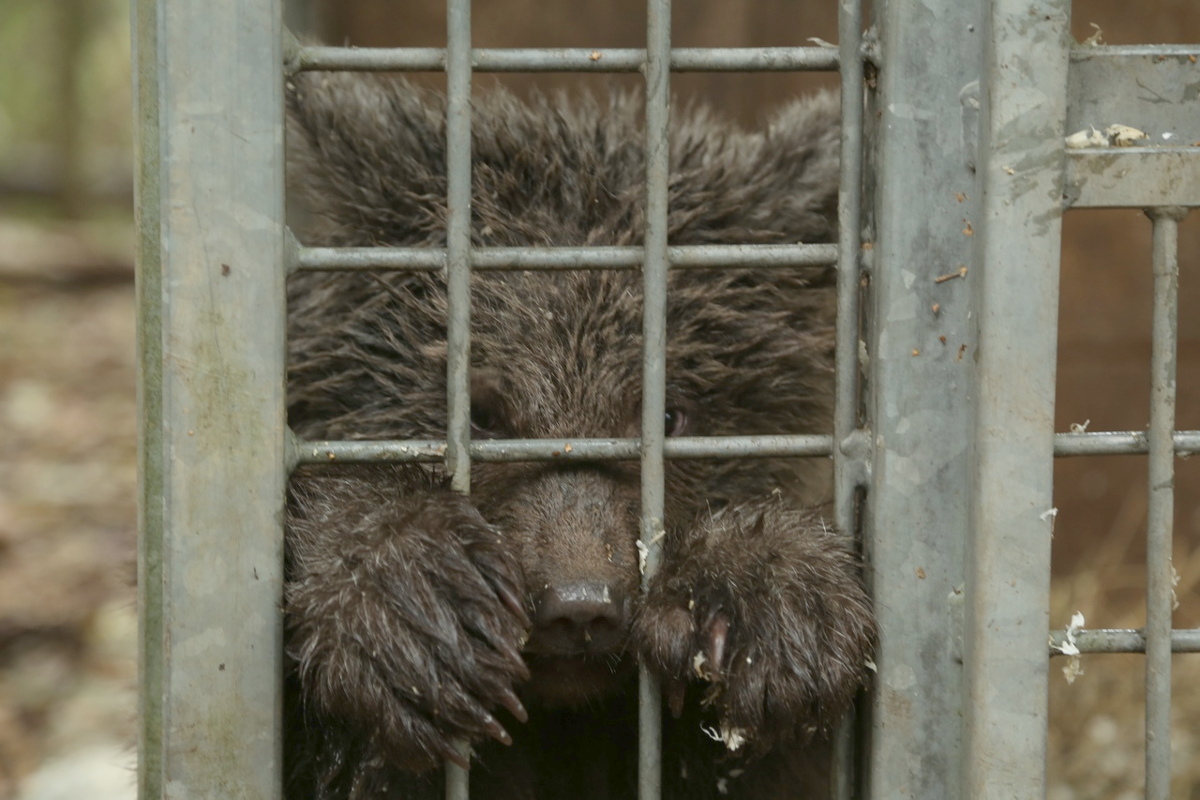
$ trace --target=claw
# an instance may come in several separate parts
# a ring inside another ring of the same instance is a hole
[[[520,599],[515,592],[501,581],[493,581],[493,588],[505,607],[515,616],[526,631],[530,629],[532,624]]]
[[[497,638],[492,643],[494,648],[517,668],[519,680],[528,680],[531,676],[528,666],[516,648],[505,640]]]
[[[708,649],[707,658],[714,678],[719,677],[722,669],[724,654],[730,622],[727,616],[723,612],[718,612],[710,623]]]
[[[493,717],[485,712],[482,722],[484,729],[495,740],[507,746],[511,746],[513,742],[511,737],[501,724]]]
[[[519,722],[524,723],[528,721],[528,714],[525,708],[517,696],[510,690],[506,690],[499,696],[499,701],[500,705],[508,710]]]
[[[666,691],[668,706],[674,719],[679,719],[682,715],[685,696],[686,683],[677,679],[669,679],[666,686]]]

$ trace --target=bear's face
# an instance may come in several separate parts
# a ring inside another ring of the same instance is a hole
[[[827,526],[812,503],[826,500],[827,464],[784,458],[667,459],[660,568],[644,588],[638,543],[642,515],[640,462],[564,458],[548,462],[472,463],[470,497],[451,492],[441,464],[305,468],[292,477],[288,510],[287,647],[295,667],[288,707],[301,717],[287,750],[297,786],[323,785],[330,797],[369,797],[430,784],[407,775],[462,758],[451,741],[495,739],[513,749],[483,752],[482,796],[558,798],[577,794],[536,790],[565,763],[604,748],[615,758],[591,764],[621,786],[636,772],[631,757],[638,697],[633,671],[639,660],[658,678],[677,725],[667,724],[663,742],[688,769],[664,775],[676,797],[712,797],[717,782],[702,779],[725,748],[780,757],[747,797],[791,797],[798,791],[789,761],[810,758],[802,748],[784,748],[834,724],[863,680],[875,629],[851,541]],[[638,438],[642,423],[642,271],[634,270],[475,270],[470,283],[470,386],[472,439]],[[834,310],[830,269],[751,267],[670,269],[666,297],[666,435],[828,434],[830,426]],[[288,423],[302,439],[444,440],[447,435],[447,288],[440,272],[302,272],[289,280]],[[637,102],[620,96],[607,103],[536,100],[528,105],[500,92],[472,101],[472,247],[639,246],[644,233],[645,165]],[[444,101],[402,84],[362,77],[302,74],[289,87],[289,150],[312,215],[305,242],[323,246],[446,246]],[[828,95],[786,105],[761,131],[743,131],[700,112],[679,114],[672,131],[668,242],[677,246],[829,242],[833,234],[837,163],[836,103]]]
[[[544,463],[475,463],[472,470],[472,500],[486,520],[502,530],[524,570],[527,588],[524,600],[534,624],[525,650],[533,676],[523,691],[545,702],[578,704],[621,685],[633,666],[625,651],[630,623],[637,612],[641,576],[637,546],[640,524],[638,462]],[[641,271],[476,273],[472,286],[471,437],[481,439],[635,438],[641,434]],[[827,420],[828,290],[801,273],[739,270],[672,273],[668,295],[666,435],[822,433]],[[292,425],[313,438],[439,439],[445,435],[445,287],[436,276],[338,276],[355,300],[319,317],[322,349],[310,361],[294,360],[292,369],[305,375],[321,373],[323,381],[306,381],[293,391]],[[794,496],[819,496],[824,485],[817,464],[772,459],[742,461],[674,460],[667,464],[666,524],[670,530],[692,525],[698,517],[778,487]],[[328,325],[337,318],[342,337],[328,337]],[[310,341],[303,331],[295,331],[295,341]]]

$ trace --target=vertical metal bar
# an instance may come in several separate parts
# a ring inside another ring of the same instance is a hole
[[[873,167],[867,177],[874,215],[864,228],[874,237],[866,313],[867,368],[866,397],[872,447],[863,522],[869,581],[881,632],[870,704],[865,796],[878,799],[960,800],[962,765],[962,592],[970,474],[967,445],[972,418],[970,377],[975,355],[971,300],[974,240],[967,232],[978,207],[974,166],[979,78],[984,57],[979,25],[987,0],[891,0],[873,5],[881,63],[875,92],[869,93]],[[967,265],[969,277],[938,281]]]
[[[140,797],[280,798],[281,791],[283,506],[285,481],[283,109],[282,30],[278,0],[218,0],[204,4],[178,0],[136,0],[133,19],[137,140],[139,430]]]
[[[1154,208],[1147,213],[1153,221],[1153,264],[1154,298],[1151,367],[1151,395],[1149,441],[1149,496],[1146,607],[1146,800],[1167,800],[1170,795],[1171,636],[1173,605],[1172,531],[1174,508],[1174,446],[1178,296],[1178,224],[1188,212],[1180,207]]]
[[[447,387],[448,421],[446,466],[453,490],[466,494],[470,489],[470,405],[469,382],[470,314],[471,161],[471,0],[447,0],[447,200],[448,208],[447,231]],[[446,768],[446,800],[468,800],[468,771],[448,762]],[[455,742],[463,758],[469,758],[469,743]]]
[[[857,490],[865,478],[863,467],[867,442],[860,437],[852,438],[858,427],[859,405],[859,329],[860,264],[862,243],[861,218],[863,171],[864,78],[862,45],[863,15],[862,0],[845,0],[839,4],[839,34],[841,97],[841,151],[838,210],[839,226],[837,292],[835,413],[834,422],[835,525],[842,531],[853,532],[856,528],[855,510]],[[833,796],[835,800],[851,800],[855,791],[853,719],[849,718],[840,725],[834,739]]]
[[[978,260],[971,279],[979,325],[973,385],[976,411],[972,443],[972,502],[967,585],[965,733],[964,752],[966,779],[960,797],[1028,800],[1045,798],[1048,671],[1046,663],[1050,570],[1057,323],[1062,202],[1065,170],[1065,128],[1070,0],[1043,0],[1032,7],[1027,0],[992,0],[985,22],[986,76],[981,95],[980,184],[984,206],[975,228]]]
[[[641,539],[646,557],[642,581],[645,588],[658,568],[664,525],[664,477],[663,446],[665,432],[666,281],[669,262],[667,217],[668,205],[670,89],[669,73],[671,9],[669,0],[648,0],[647,18],[646,111],[646,200],[643,275],[643,380],[641,446]],[[659,685],[643,664],[639,671],[639,800],[658,800],[661,794],[661,701]]]
[[[139,707],[138,712],[138,797],[148,799],[164,796],[164,691],[166,684],[162,644],[165,640],[164,592],[150,593],[149,586],[163,587],[164,471],[165,446],[161,390],[163,355],[162,322],[161,206],[164,193],[160,184],[161,164],[158,59],[158,18],[152,0],[139,0],[131,6],[135,172],[135,220],[138,236],[135,279],[138,370],[136,392],[138,427],[138,547],[137,554]]]
[[[839,230],[837,291],[836,398],[835,402],[834,461],[836,485],[835,524],[844,531],[853,531],[856,488],[864,478],[861,471],[863,453],[854,451],[851,435],[857,430],[859,409],[859,323],[860,265],[862,242],[861,216],[863,171],[863,81],[862,40],[863,16],[862,0],[845,0],[839,4],[839,27],[841,76],[841,152],[838,212]]]

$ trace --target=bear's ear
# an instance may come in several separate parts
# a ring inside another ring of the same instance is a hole
[[[780,225],[799,241],[834,241],[836,237],[836,220],[840,162],[840,103],[836,94],[827,91],[793,101],[778,110],[770,119],[765,132],[758,171],[777,180],[778,193],[786,199],[779,204]],[[773,195],[775,186],[765,190]]]
[[[391,77],[345,73],[299,73],[288,81],[286,95],[289,194],[300,200],[312,217],[310,237],[328,245],[416,244],[442,237],[445,190],[445,119],[444,98]]]
[[[672,232],[675,243],[814,243],[835,241],[840,140],[838,99],[832,93],[826,92],[793,101],[775,112],[759,131],[743,132],[703,111],[681,121],[673,142]]]

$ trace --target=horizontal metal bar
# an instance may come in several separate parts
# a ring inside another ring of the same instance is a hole
[[[673,72],[705,71],[732,72],[769,71],[833,71],[839,68],[839,51],[834,47],[816,46],[809,47],[729,48],[677,48],[671,51],[670,67]]]
[[[641,267],[644,252],[642,247],[491,247],[471,250],[471,263],[474,270],[633,269]],[[837,246],[833,244],[792,244],[788,245],[694,245],[667,248],[672,268],[785,267],[831,265],[837,262]],[[296,250],[296,268],[311,270],[391,270],[438,271],[445,268],[446,252],[444,248],[302,248]]]
[[[1196,61],[1191,60],[1193,56],[1200,58],[1200,45],[1192,44],[1149,44],[1127,45],[1096,45],[1077,44],[1071,47],[1069,58],[1072,66],[1078,63],[1101,60],[1108,60],[1120,63],[1135,59],[1144,59],[1159,62],[1171,59],[1180,60],[1195,68]]]
[[[471,51],[472,72],[589,72],[612,73],[641,71],[646,59],[646,50],[629,48],[529,48],[507,49],[476,48]],[[707,71],[722,72],[793,71],[835,71],[839,66],[839,53],[834,47],[808,47],[726,48],[676,48],[671,51],[670,70],[677,72]],[[442,71],[445,67],[445,50],[441,48],[352,48],[321,46],[302,46],[291,55],[289,66],[292,71],[331,70],[362,71]]]
[[[1144,431],[1124,432],[1062,433],[1056,434],[1054,451],[1055,457],[1106,455],[1144,454],[1149,452],[1148,433]],[[1200,452],[1200,431],[1175,431],[1173,437],[1175,452],[1178,456],[1191,455]]]
[[[1200,139],[1200,95],[1196,92],[1200,82],[1200,45],[1077,46],[1071,49],[1068,88],[1067,132],[1095,129],[1102,131],[1109,125],[1120,124],[1137,128],[1147,134],[1146,144],[1167,145],[1187,145]]]
[[[633,460],[640,458],[640,439],[513,440],[472,440],[468,449],[471,461],[496,462],[569,460],[574,461]],[[747,436],[669,438],[664,445],[666,458],[803,457],[829,456],[832,452],[832,437],[825,435],[753,435]],[[415,440],[411,441],[297,441],[292,446],[294,464],[334,463],[390,463],[439,462],[445,457],[446,444],[445,440]]]
[[[1146,644],[1144,632],[1138,629],[1094,629],[1074,631],[1074,645],[1082,653],[1144,653]],[[1176,629],[1171,631],[1171,652],[1176,653],[1193,653],[1200,652],[1200,629]],[[1062,647],[1067,643],[1066,632],[1062,630],[1050,631],[1049,644],[1050,656],[1063,656]]]
[[[1200,207],[1200,147],[1105,147],[1068,150],[1066,181],[1064,187],[1064,204],[1076,208],[1093,207],[1142,208],[1160,206]]]
[[[321,70],[360,71],[441,71],[445,70],[446,52],[444,48],[368,48],[321,46],[300,46],[292,55],[288,66],[290,72]]]

